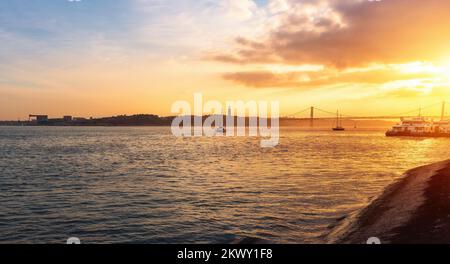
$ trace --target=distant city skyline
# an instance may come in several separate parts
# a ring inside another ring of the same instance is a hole
[[[376,1],[354,0],[197,0],[87,0],[79,1],[57,0],[2,0],[0,7],[0,120],[26,120],[29,114],[44,114],[57,117],[67,115],[89,117],[141,114],[171,115],[170,106],[175,100],[190,100],[194,92],[202,92],[206,100],[279,101],[281,115],[287,115],[312,105],[356,115],[381,115],[400,112],[441,101],[450,101],[450,20],[450,1],[390,0]],[[439,106],[433,113],[439,115]]]

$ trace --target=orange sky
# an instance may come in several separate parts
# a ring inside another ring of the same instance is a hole
[[[0,119],[24,119],[31,113],[55,116],[106,116],[122,114],[147,113],[170,115],[171,103],[183,99],[193,101],[193,92],[203,92],[205,99],[225,100],[279,100],[282,115],[294,113],[311,105],[332,110],[340,108],[342,112],[357,115],[380,115],[405,111],[445,100],[450,101],[450,2],[438,0],[390,0],[374,1],[352,0],[223,0],[212,3],[206,0],[157,1],[153,0],[111,1],[106,2],[97,0],[74,2],[45,0],[26,4],[20,1],[6,0],[0,3],[0,90]]]

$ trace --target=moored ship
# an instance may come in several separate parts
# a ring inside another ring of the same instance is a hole
[[[443,101],[440,121],[435,121],[432,119],[419,115],[418,117],[408,118],[401,118],[401,122],[390,129],[386,132],[386,136],[398,136],[421,137],[450,137],[450,119],[445,119],[445,103]]]
[[[450,120],[434,121],[425,117],[416,117],[414,118],[402,118],[400,123],[396,125],[391,129],[386,132],[386,136],[399,136],[422,137],[450,137]]]

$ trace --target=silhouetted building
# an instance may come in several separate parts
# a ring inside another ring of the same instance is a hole
[[[64,116],[63,119],[65,122],[72,122],[72,116]]]
[[[29,120],[30,122],[34,122],[38,124],[44,124],[48,123],[48,116],[46,115],[34,115],[30,114],[29,116]]]

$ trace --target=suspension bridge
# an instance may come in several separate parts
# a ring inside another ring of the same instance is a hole
[[[337,118],[351,120],[378,120],[397,119],[404,118],[423,117],[443,120],[447,117],[446,109],[446,105],[450,103],[446,101],[443,101],[422,107],[416,108],[408,111],[392,114],[394,115],[381,115],[365,116],[346,114],[341,113],[343,112],[335,111],[335,112],[323,109],[318,107],[312,106],[292,114],[284,117],[285,118],[295,119],[302,120],[310,120],[310,127],[314,126],[314,120]],[[440,109],[441,115],[435,115]]]

